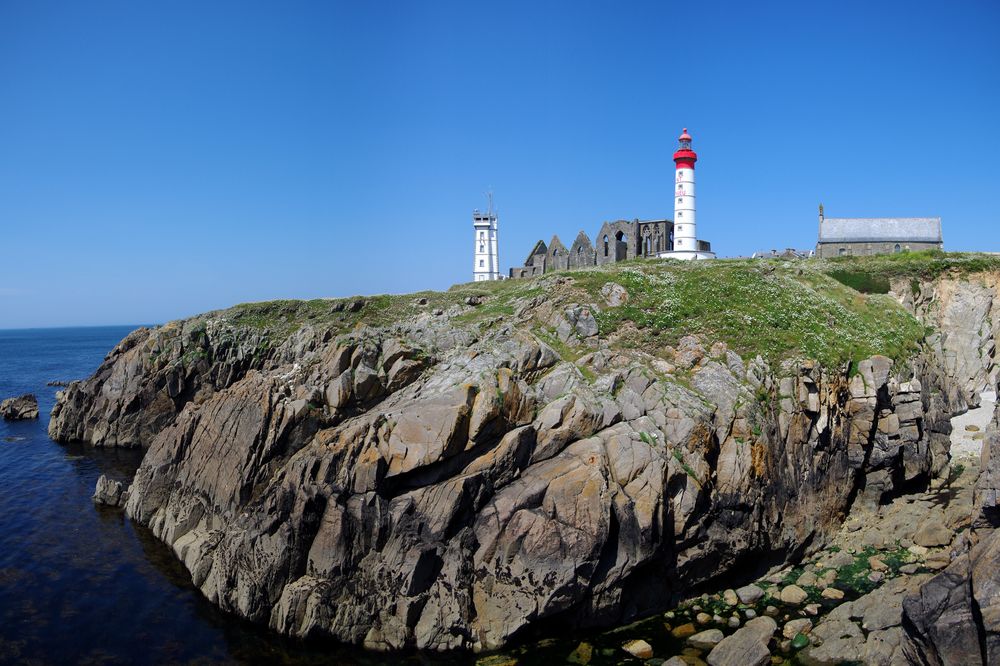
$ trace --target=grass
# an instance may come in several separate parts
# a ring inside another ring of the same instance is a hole
[[[577,272],[573,278],[597,300],[600,289],[609,280],[623,285],[630,295],[627,305],[605,309],[596,316],[603,337],[627,330],[626,323],[634,324],[635,330],[619,343],[652,351],[676,343],[688,334],[701,334],[709,341],[722,341],[746,359],[759,354],[772,363],[791,357],[815,359],[826,365],[857,361],[877,353],[900,359],[913,353],[926,332],[921,325],[888,296],[861,294],[821,272],[802,271],[768,262],[731,260],[727,261],[686,263],[672,262],[633,262],[610,270]]]
[[[899,278],[933,279],[947,273],[959,276],[982,272],[1000,270],[1000,256],[978,253],[951,253],[938,250],[915,251],[862,257],[836,257],[814,262],[828,272],[845,272],[857,275],[865,275],[873,280]]]
[[[913,355],[927,331],[887,293],[896,279],[905,279],[915,291],[920,281],[947,273],[961,276],[983,271],[1000,271],[1000,256],[925,251],[866,257],[846,257],[821,260],[721,260],[709,262],[634,261],[530,279],[459,284],[446,291],[338,299],[288,300],[244,304],[205,315],[261,331],[268,347],[278,344],[304,325],[324,325],[339,335],[362,325],[390,326],[434,311],[452,312],[452,325],[483,330],[512,320],[519,307],[538,295],[555,308],[572,302],[595,304],[600,336],[614,348],[639,349],[658,356],[686,335],[698,334],[708,343],[723,342],[747,360],[759,355],[774,365],[786,359],[814,359],[827,366],[855,362],[877,353],[901,360]],[[618,307],[608,307],[599,291],[610,281],[624,286],[629,300]],[[587,351],[574,342],[557,343],[551,335],[539,335],[565,359],[574,361]],[[551,322],[542,317],[532,322],[517,322],[535,334],[549,330]],[[470,296],[482,301],[472,308],[464,305]]]
[[[863,271],[847,270],[831,270],[826,273],[843,284],[861,293],[868,294],[888,294],[891,286],[888,278],[878,275],[873,275]]]

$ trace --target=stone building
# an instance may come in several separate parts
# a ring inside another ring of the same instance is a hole
[[[821,204],[819,211],[819,235],[815,254],[821,258],[840,256],[857,256],[894,253],[930,249],[941,249],[943,245],[941,218],[826,218]]]
[[[574,269],[612,263],[639,258],[653,258],[673,250],[673,222],[667,219],[649,220],[623,220],[603,223],[596,236],[596,243],[592,243],[586,232],[580,231],[568,251],[558,237],[554,236],[548,245],[539,239],[522,266],[511,268],[508,275],[512,278],[530,277],[552,271]],[[710,251],[710,245],[704,241],[698,241],[705,251]]]
[[[679,148],[674,154],[675,169],[674,214],[678,221],[675,238],[675,221],[666,219],[644,220],[621,220],[603,223],[593,241],[581,230],[569,250],[554,236],[547,247],[540,239],[526,259],[523,266],[510,268],[510,278],[530,277],[548,272],[602,265],[640,258],[669,258],[687,260],[714,259],[710,243],[697,239],[695,220],[695,181],[694,170],[698,157],[691,147],[692,138],[685,127],[679,139]]]

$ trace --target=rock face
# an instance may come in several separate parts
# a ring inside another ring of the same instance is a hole
[[[900,279],[893,282],[892,294],[935,332],[928,338],[928,343],[935,348],[947,375],[953,379],[962,400],[971,407],[980,405],[980,394],[984,389],[996,385],[997,371],[994,362],[996,351],[996,335],[1000,330],[1000,302],[1000,283],[993,272],[956,278],[944,277],[932,281]]]
[[[907,654],[912,663],[943,665],[987,665],[1000,663],[1000,555],[1000,530],[995,530],[968,552],[960,555],[942,572],[929,581],[915,594],[906,598],[903,607],[909,630],[909,641],[906,645]]]
[[[946,567],[919,590],[906,598],[902,605],[907,633],[904,648],[911,662],[938,666],[955,664],[984,665],[1000,663],[1000,515],[996,499],[1000,488],[1000,465],[998,461],[998,417],[996,412],[988,427],[982,453],[980,472],[973,491],[972,510],[966,524],[971,526],[971,537],[963,537],[952,549],[952,557],[944,563]]]
[[[187,403],[201,403],[216,391],[232,384],[252,369],[265,367],[272,357],[261,332],[248,328],[224,326],[200,319],[190,321],[173,323],[153,331],[142,327],[131,333],[111,351],[95,374],[85,382],[71,382],[66,389],[58,393],[49,424],[49,436],[58,442],[85,441],[95,446],[146,447],[159,432],[173,421]]]
[[[123,506],[127,498],[127,490],[122,482],[109,479],[106,475],[102,474],[97,482],[93,498],[94,503],[114,507]]]
[[[127,493],[126,512],[170,546],[208,599],[228,611],[292,636],[324,635],[374,648],[493,649],[538,623],[592,626],[623,622],[656,609],[726,572],[796,557],[834,533],[851,504],[875,503],[946,471],[950,387],[932,358],[916,357],[904,366],[876,356],[851,371],[803,362],[772,368],[759,358],[750,360],[692,337],[682,341],[672,362],[637,351],[612,352],[597,345],[595,308],[573,305],[551,307],[541,322],[557,321],[553,337],[597,349],[580,357],[562,356],[525,326],[460,327],[454,318],[424,313],[398,324],[340,334],[309,325],[257,355],[261,332],[202,319],[134,332],[110,354],[95,376],[61,393],[49,429],[57,439],[149,448]],[[769,652],[762,646],[738,645],[756,660]],[[116,490],[105,483],[98,494],[113,501]],[[528,304],[516,316],[533,321]],[[750,623],[736,635],[755,637]]]
[[[20,396],[7,399],[0,402],[0,415],[3,419],[12,421],[17,420],[25,420],[36,419],[39,415],[39,411],[36,397],[30,394]]]
[[[719,642],[709,654],[707,660],[710,666],[763,666],[770,663],[770,653],[768,645],[777,627],[776,623],[772,618],[764,616],[755,618],[747,622],[745,626]]]

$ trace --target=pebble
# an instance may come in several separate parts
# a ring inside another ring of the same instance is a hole
[[[688,644],[700,650],[708,651],[715,647],[724,638],[724,634],[719,629],[709,629],[693,635],[687,639]]]
[[[780,598],[784,603],[792,605],[800,605],[807,599],[808,595],[802,588],[796,585],[790,585],[783,588],[780,593]]]
[[[581,642],[569,656],[566,661],[573,664],[578,664],[582,666],[589,664],[593,656],[593,648],[588,642]]]
[[[839,600],[844,598],[844,592],[836,588],[828,587],[822,591],[821,596],[824,598],[834,600]]]
[[[703,625],[708,623],[712,621],[712,617],[706,613],[701,612],[696,615],[696,622]]]
[[[763,589],[753,584],[751,584],[740,588],[735,591],[739,601],[745,604],[751,604],[756,602],[761,599],[764,595]]]
[[[672,636],[679,639],[688,637],[696,633],[695,626],[691,623],[685,623],[687,624],[680,625],[672,629],[671,632]]]
[[[749,620],[755,618],[757,615],[756,611],[752,608],[747,608],[744,612],[745,617]]]
[[[900,567],[900,572],[908,575],[916,573],[920,568],[919,564],[914,563],[910,564],[904,565]]]
[[[789,621],[785,624],[782,630],[782,635],[786,638],[790,640],[800,633],[806,634],[810,632],[812,628],[812,621],[808,619],[798,619]]]
[[[806,613],[812,616],[818,615],[820,608],[819,604],[813,603],[805,606],[804,609]]]
[[[885,575],[880,571],[872,571],[868,576],[869,580],[874,583],[879,583],[884,579]]]
[[[803,587],[813,586],[817,583],[817,578],[815,574],[810,571],[806,571],[800,576],[796,582],[796,586]]]
[[[885,571],[889,569],[888,565],[877,556],[873,556],[868,558],[869,567],[874,571]]]
[[[725,603],[730,606],[736,606],[739,602],[739,598],[735,590],[727,589],[722,593],[722,598]]]
[[[734,615],[729,618],[727,623],[730,628],[737,628],[741,625],[741,621],[738,615]]]
[[[653,657],[653,649],[646,641],[639,639],[626,641],[622,646],[622,649],[631,655],[639,659],[649,659]]]
[[[772,606],[767,606],[764,612],[765,615],[771,617],[776,617],[779,612],[775,606],[771,605]]]

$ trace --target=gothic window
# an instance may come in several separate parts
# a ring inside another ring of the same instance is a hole
[[[900,253],[902,250],[901,245],[897,243],[894,247],[894,253]]]
[[[647,256],[651,254],[651,242],[650,238],[647,234],[645,238],[644,249],[644,254]]]
[[[609,239],[607,235],[604,235],[603,239],[604,251],[604,256],[607,257],[609,252]]]
[[[840,256],[844,256],[848,253],[847,252],[846,248],[842,248],[844,247],[840,248],[839,247],[838,254]]]

